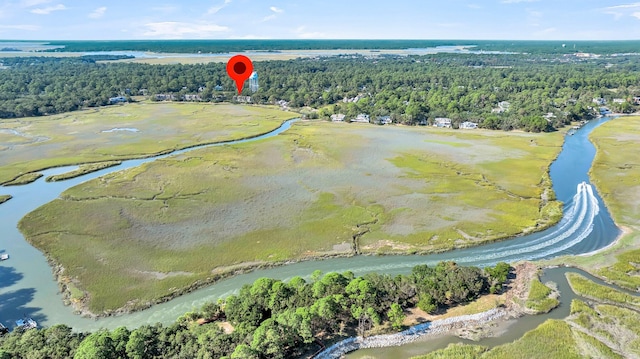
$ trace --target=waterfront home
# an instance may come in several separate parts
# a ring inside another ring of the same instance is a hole
[[[377,123],[381,125],[383,125],[392,124],[392,120],[391,120],[390,116],[381,116],[377,118]]]
[[[355,119],[352,119],[351,122],[364,123],[369,123],[370,121],[370,116],[366,114],[361,114],[363,113],[359,114],[358,114]]]
[[[156,101],[161,101],[174,100],[177,98],[172,94],[156,94],[154,98],[155,98]]]
[[[433,127],[444,128],[451,128],[451,119],[447,118],[435,118]]]
[[[467,121],[460,124],[460,129],[477,129],[479,124],[472,122]]]
[[[185,94],[183,97],[185,101],[200,101],[203,99],[199,96],[201,95],[193,94]]]
[[[252,103],[251,96],[245,96],[239,95],[233,97],[233,100],[238,102],[241,103]]]
[[[345,115],[343,114],[334,114],[330,116],[332,122],[343,122],[345,117]]]
[[[626,102],[626,100],[622,98],[614,98],[613,101],[613,103],[616,103],[621,104]]]
[[[109,103],[111,104],[122,103],[127,102],[127,101],[126,97],[122,96],[116,96],[118,97],[113,97],[109,98]]]

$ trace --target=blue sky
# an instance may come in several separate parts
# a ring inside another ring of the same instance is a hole
[[[500,39],[585,40],[640,39],[640,3],[620,0],[368,0],[191,0],[176,2],[157,0],[102,1],[58,0],[0,0],[0,39],[50,40],[69,39],[94,39],[98,40],[121,39],[225,39],[264,38],[275,39],[322,38],[337,39]]]

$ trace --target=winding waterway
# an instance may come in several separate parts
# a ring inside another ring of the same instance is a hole
[[[183,314],[200,306],[205,302],[237,292],[242,286],[262,277],[286,279],[299,275],[309,277],[314,270],[326,272],[352,270],[357,276],[369,272],[379,272],[393,274],[406,273],[417,264],[434,264],[443,260],[453,260],[461,264],[484,266],[503,261],[531,260],[549,258],[567,254],[581,254],[597,250],[611,244],[620,233],[595,189],[589,184],[588,172],[596,150],[587,138],[591,130],[612,118],[602,118],[590,122],[572,136],[567,136],[560,155],[551,166],[550,173],[557,198],[565,203],[563,219],[556,225],[544,231],[500,242],[438,254],[422,256],[362,256],[302,262],[236,276],[139,312],[94,320],[75,315],[71,307],[64,306],[49,266],[43,254],[29,245],[17,229],[17,223],[26,214],[58,197],[63,191],[80,183],[112,172],[134,167],[157,159],[203,147],[199,146],[151,158],[125,161],[120,165],[61,182],[44,182],[46,176],[68,172],[76,168],[72,166],[41,171],[45,176],[36,182],[22,186],[0,187],[0,195],[9,194],[15,197],[0,206],[0,252],[5,251],[11,255],[11,259],[0,263],[0,321],[7,325],[27,314],[44,325],[63,323],[83,331],[122,326],[134,327],[158,322],[170,323]],[[261,140],[274,136],[290,128],[292,121],[287,121],[279,128],[267,134],[255,138],[224,143],[229,144]]]

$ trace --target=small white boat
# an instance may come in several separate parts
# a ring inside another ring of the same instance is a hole
[[[9,254],[0,254],[0,261],[3,261],[9,259]]]

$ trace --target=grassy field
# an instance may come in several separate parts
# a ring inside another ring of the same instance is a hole
[[[13,197],[10,195],[0,195],[0,204],[1,204],[11,199]]]
[[[65,192],[60,200],[53,201],[25,217],[19,225],[28,240],[66,268],[70,281],[88,293],[89,309],[98,313],[128,305],[143,305],[196,283],[213,280],[231,266],[265,264],[328,255],[389,252],[407,253],[448,249],[476,244],[549,224],[549,213],[541,212],[541,195],[549,184],[545,179],[548,165],[560,150],[562,134],[507,133],[492,131],[467,132],[426,128],[363,126],[322,122],[301,122],[281,135],[266,141],[200,149],[90,181]],[[518,168],[521,172],[503,170],[502,166]]]
[[[51,116],[3,120],[0,124],[0,184],[8,182],[25,173],[35,172],[40,169],[65,165],[140,157],[193,145],[247,137],[267,132],[277,127],[286,119],[293,118],[297,114],[261,107],[220,104],[175,103],[141,103],[106,107]],[[105,132],[114,129],[136,129],[140,132],[120,130]]]

